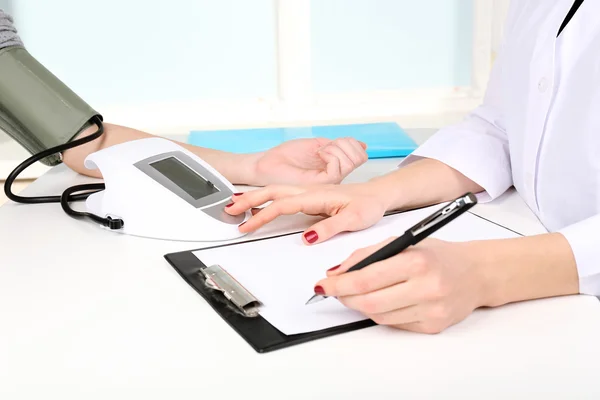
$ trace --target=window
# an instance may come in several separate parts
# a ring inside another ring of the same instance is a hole
[[[416,115],[435,126],[435,116],[450,114],[459,118],[479,104],[483,95],[508,0],[172,0],[158,7],[142,0],[103,0],[101,4],[74,0],[46,0],[16,1],[0,0],[5,7],[11,3],[17,27],[30,52],[110,121],[164,135],[181,134],[203,126],[224,126],[273,123],[288,124],[336,119],[378,119],[394,116],[405,119],[408,127]]]

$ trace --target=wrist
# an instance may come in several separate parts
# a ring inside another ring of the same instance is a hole
[[[498,250],[493,244],[500,245],[499,241],[470,241],[459,244],[463,247],[460,251],[468,258],[467,264],[471,266],[474,279],[474,291],[476,295],[476,308],[483,307],[495,307],[507,303],[504,289],[506,285],[507,279],[505,275],[508,271],[502,265],[498,266],[498,258],[494,253]]]
[[[534,236],[508,239],[477,241],[466,243],[464,251],[471,260],[481,293],[479,307],[495,307],[514,302],[567,295],[579,294],[579,278],[576,263],[569,244],[563,236],[557,233],[551,233]]]
[[[262,153],[243,154],[232,154],[230,153],[227,158],[226,166],[227,176],[228,180],[234,184],[252,186],[263,186],[269,182],[264,182],[264,178],[259,174],[257,169],[258,161],[262,155]]]
[[[364,183],[365,193],[376,197],[378,202],[383,206],[386,212],[403,209],[408,202],[403,185],[397,183],[392,175],[383,175],[385,176],[376,177]]]
[[[214,168],[231,183],[235,185],[261,186],[260,182],[261,180],[257,170],[257,160],[261,157],[262,153],[245,154],[233,153],[186,144],[183,144],[184,147],[191,151]]]

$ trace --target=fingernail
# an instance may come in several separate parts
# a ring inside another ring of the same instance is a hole
[[[325,292],[322,286],[315,286],[314,289],[314,293],[318,295],[325,295]]]
[[[328,270],[328,271],[332,271],[336,270],[341,266],[339,265],[333,267],[329,269]]]
[[[247,221],[246,221],[242,223],[237,227],[240,227],[244,225]]]
[[[308,231],[304,236],[308,243],[313,243],[317,241],[318,240],[318,236],[316,232],[314,231]]]
[[[231,204],[227,204],[226,207],[226,208],[230,207],[235,203],[229,203]]]
[[[244,193],[234,193],[233,196],[239,196],[243,194]]]

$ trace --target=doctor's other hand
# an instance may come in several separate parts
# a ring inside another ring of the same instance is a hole
[[[225,208],[226,213],[236,215],[252,209],[270,201],[272,202],[260,210],[239,227],[240,232],[252,232],[280,216],[301,213],[309,215],[319,215],[328,217],[316,223],[306,230],[303,235],[303,241],[307,244],[316,244],[327,240],[340,232],[366,229],[379,221],[387,210],[388,204],[385,197],[371,188],[369,183],[356,184],[300,186],[273,185],[232,196],[232,203]]]
[[[427,239],[397,255],[381,262],[372,264],[358,271],[343,273],[348,269],[396,238],[391,238],[381,243],[358,250],[338,266],[330,269],[326,278],[316,283],[315,293],[335,297],[345,306],[360,312],[380,325],[386,325],[405,330],[431,334],[439,333],[469,316],[476,309],[483,305],[484,283],[483,277],[478,274],[476,262],[469,255],[468,242],[461,243],[447,242],[435,239]]]
[[[341,138],[333,140],[322,138],[312,138],[290,140],[264,152],[257,154],[253,166],[256,186],[262,186],[274,184],[302,185],[307,184],[338,184],[349,174],[358,167],[366,162],[368,158],[365,144],[353,138]]]

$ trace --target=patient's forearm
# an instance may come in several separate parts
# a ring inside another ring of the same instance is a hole
[[[84,165],[84,160],[90,153],[118,144],[134,140],[155,137],[154,135],[145,132],[122,126],[111,124],[104,124],[105,133],[98,139],[66,151],[63,155],[63,162],[73,170],[84,175],[101,178],[101,176],[98,170],[89,170]],[[197,155],[216,169],[222,174],[231,182],[235,184],[241,184],[253,181],[254,167],[255,158],[259,155],[247,155],[228,153],[177,142],[178,144]],[[76,136],[80,138],[92,134],[98,130],[95,125]]]

